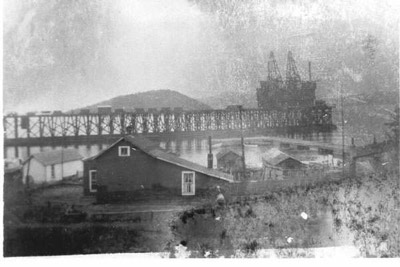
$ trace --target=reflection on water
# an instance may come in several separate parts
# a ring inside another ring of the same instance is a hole
[[[77,149],[83,157],[89,157],[95,155],[100,151],[108,147],[108,144],[96,144],[94,145],[83,145],[75,146],[73,145],[69,146],[65,146],[62,148],[67,149]],[[59,150],[63,147],[59,146],[32,146],[34,147],[29,147],[29,154],[31,155],[37,153],[54,150]],[[26,147],[18,147],[18,157],[24,160],[28,157],[28,148]],[[5,158],[15,158],[16,156],[16,148],[12,147],[7,147],[5,153]]]
[[[160,143],[160,147],[161,147],[177,154],[181,157],[207,167],[208,141],[207,139],[187,139],[189,140],[176,141],[172,140]],[[33,147],[29,147],[29,154],[27,147],[6,147],[4,153],[5,158],[15,158],[17,153],[19,158],[26,159],[29,155],[45,151],[48,151],[57,149],[61,149],[61,146],[35,146]],[[246,164],[250,167],[259,167],[261,163],[261,154],[269,147],[246,146],[245,149]],[[103,149],[107,148],[109,144],[104,143],[102,144],[80,145],[74,145],[63,147],[66,148],[77,148],[83,157],[89,157],[95,155]],[[342,141],[340,132],[336,132],[328,137],[321,134],[315,134],[303,138],[307,140],[319,140],[317,141],[337,144],[341,144]],[[214,167],[216,167],[216,155],[221,149],[221,147],[217,145],[213,145],[212,152],[214,156]],[[241,155],[241,151],[240,146],[232,147],[231,148]],[[347,145],[350,144],[350,137],[346,137],[345,141]]]
[[[160,147],[177,154],[182,158],[207,167],[207,155],[209,151],[208,142],[205,138],[204,140],[187,140],[180,142],[170,141],[172,142],[161,142]],[[68,148],[77,149],[83,157],[90,157],[95,155],[103,149],[107,148],[109,144],[98,144],[94,145],[65,146],[64,149]],[[260,152],[264,150],[255,146],[245,146],[246,162],[249,166],[259,166],[261,162]],[[43,147],[30,147],[30,154],[33,154],[46,151],[61,149],[61,146],[45,146]],[[25,147],[18,147],[18,153],[20,158],[25,159],[28,157],[28,149]],[[7,153],[7,158],[15,158],[15,147],[8,147],[6,151]],[[213,146],[212,152],[214,157],[213,163],[216,169],[216,155],[222,148]],[[240,146],[235,146],[231,148],[241,155]]]

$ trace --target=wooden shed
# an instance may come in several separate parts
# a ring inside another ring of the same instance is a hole
[[[263,163],[263,178],[266,179],[279,180],[290,177],[303,176],[306,174],[305,170],[307,166],[297,159],[275,148],[273,148],[262,155]]]
[[[236,177],[238,173],[242,172],[243,166],[242,157],[240,154],[233,150],[228,148],[223,148],[222,150],[218,152],[216,156],[217,160],[217,168],[222,171],[233,175]]]
[[[31,155],[23,164],[23,180],[24,184],[28,183],[27,178],[29,176],[29,183],[34,184],[53,183],[62,180],[63,178],[73,176],[80,172],[81,173],[83,169],[83,159],[78,150],[72,149],[62,149],[56,150],[42,152]]]
[[[84,194],[88,195],[92,194],[96,195],[97,199],[103,202],[107,202],[116,199],[120,200],[134,199],[138,197],[149,197],[156,192],[164,194],[164,196],[178,196],[182,197],[193,196],[201,194],[212,188],[215,189],[217,185],[222,186],[233,181],[233,176],[216,170],[207,168],[192,162],[180,158],[176,155],[163,150],[156,144],[143,137],[125,136],[97,155],[84,161]]]

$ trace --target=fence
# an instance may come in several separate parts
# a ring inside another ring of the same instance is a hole
[[[310,176],[306,178],[293,177],[281,180],[274,180],[252,181],[244,181],[231,184],[227,187],[227,190],[232,197],[241,196],[262,195],[268,192],[280,190],[290,187],[295,187],[311,185],[319,183],[323,183],[327,182],[338,181],[342,178],[342,172],[333,172],[335,173],[326,174],[323,176]]]

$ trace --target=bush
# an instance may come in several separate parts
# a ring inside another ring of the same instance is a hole
[[[257,241],[255,240],[248,242],[243,245],[243,249],[246,254],[252,254],[256,252],[256,251],[259,247],[259,245]]]

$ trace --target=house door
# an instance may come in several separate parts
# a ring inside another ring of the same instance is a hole
[[[195,195],[195,172],[185,171],[183,171],[182,174],[182,195]]]

